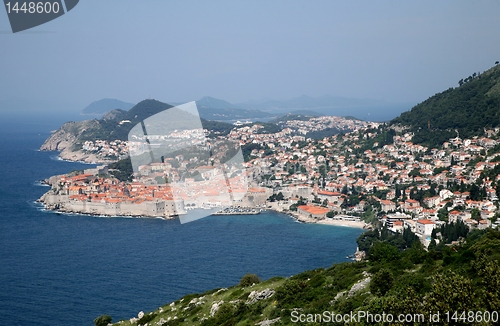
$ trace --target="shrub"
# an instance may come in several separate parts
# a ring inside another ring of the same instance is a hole
[[[112,321],[112,317],[104,314],[100,316],[95,319],[94,318],[94,322],[95,326],[107,326]]]
[[[243,287],[247,287],[253,285],[253,284],[257,284],[261,282],[260,278],[255,274],[246,274],[246,275],[242,277],[240,281],[239,286]]]
[[[300,302],[302,293],[305,289],[307,285],[305,281],[293,279],[287,279],[281,286],[276,289],[276,293],[275,295],[278,302],[278,307],[283,307],[289,304],[294,303]]]
[[[370,291],[374,294],[378,296],[383,296],[393,287],[394,277],[390,271],[385,269],[381,269],[380,271],[374,274],[371,280],[370,285]]]
[[[383,242],[375,242],[368,252],[368,256],[370,261],[375,262],[382,262],[387,261],[385,262],[393,261],[397,259],[399,255],[398,249],[394,246],[390,244]]]

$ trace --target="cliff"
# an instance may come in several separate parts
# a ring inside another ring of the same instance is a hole
[[[90,163],[108,163],[113,161],[107,160],[92,153],[84,153],[79,147],[84,133],[89,130],[98,128],[99,124],[98,120],[92,119],[79,122],[67,122],[56,131],[44,142],[40,148],[43,151],[60,151],[59,157],[64,160],[75,161],[80,161]]]
[[[82,151],[83,144],[87,141],[94,142],[99,141],[110,142],[114,142],[118,141],[123,142],[127,141],[130,130],[138,123],[149,117],[166,110],[171,109],[171,105],[154,100],[143,100],[128,111],[118,110],[113,110],[104,115],[102,119],[98,120],[95,119],[78,122],[70,122],[66,123],[49,137],[40,148],[42,150],[54,150],[61,151],[59,156],[63,159],[73,161],[83,161],[89,163],[110,163],[124,157],[127,153],[119,152],[113,157],[106,156],[106,152],[101,155],[97,152]],[[227,134],[233,128],[232,124],[201,119],[203,127],[218,135]],[[127,120],[127,124],[122,122]]]
[[[94,119],[77,122],[68,122],[64,124],[47,139],[42,145],[40,149],[41,150],[56,151],[54,150],[62,151],[69,148],[70,149],[74,148],[76,141],[82,136],[83,132],[98,125],[98,121]]]

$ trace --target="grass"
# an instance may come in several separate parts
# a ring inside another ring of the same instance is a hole
[[[148,325],[202,325],[203,322],[210,317],[210,312],[213,304],[224,301],[224,304],[228,304],[236,308],[239,303],[244,303],[252,291],[262,291],[265,289],[271,289],[275,290],[283,284],[286,279],[279,277],[275,277],[263,282],[246,287],[236,286],[226,289],[214,289],[201,294],[190,294],[170,304],[165,305],[157,310],[151,312],[145,313],[145,317],[149,315],[154,316],[148,323]],[[252,321],[252,325],[262,320],[276,318],[275,305],[272,297],[262,302],[258,302],[248,306],[251,312],[258,312],[258,315],[254,315],[255,321]],[[136,321],[124,320],[113,324],[123,326],[134,326],[141,325]],[[249,320],[245,319],[234,325],[247,325]],[[162,324],[160,320],[169,321]],[[146,321],[149,317],[143,318]]]

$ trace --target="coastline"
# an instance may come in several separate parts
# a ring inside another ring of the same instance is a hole
[[[85,153],[80,150],[76,151],[72,151],[66,148],[62,150],[56,149],[51,149],[41,148],[37,151],[53,152],[57,152],[57,155],[53,158],[59,161],[77,163],[87,164],[92,165],[105,164],[109,164],[119,161],[117,160],[108,160],[101,158],[96,155],[92,153]]]
[[[370,224],[368,224],[362,221],[352,221],[340,220],[328,218],[318,219],[305,216],[293,212],[287,211],[281,211],[273,209],[268,209],[268,210],[287,215],[298,222],[302,223],[326,225],[348,227],[355,228],[366,229],[370,228]]]
[[[319,219],[303,216],[299,214],[288,211],[281,211],[274,209],[267,208],[265,210],[283,214],[291,218],[300,223],[315,224],[346,227],[364,229],[370,228],[370,225],[362,221],[350,221],[327,218]],[[65,209],[61,209],[59,205],[53,205],[49,204],[44,201],[44,196],[35,201],[42,205],[45,210],[61,214],[66,214],[85,215],[89,216],[111,218],[115,217],[152,218],[159,218],[167,220],[179,219],[179,216],[155,216],[128,214],[95,214],[91,213]],[[262,211],[256,208],[251,212],[246,212],[222,213],[219,211],[209,215],[219,216],[222,215],[226,216],[251,215],[256,215]]]

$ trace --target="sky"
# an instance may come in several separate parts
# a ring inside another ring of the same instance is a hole
[[[266,98],[285,100],[305,94],[314,97],[325,95],[382,100],[392,103],[418,103],[443,90],[457,86],[458,80],[479,71],[488,70],[500,57],[500,1],[377,1],[289,0],[257,1],[82,0],[74,9],[57,19],[24,32],[12,33],[5,10],[0,8],[0,111],[79,111],[92,102],[104,98],[114,98],[134,104],[148,97],[169,102],[193,101],[208,95],[234,103]]]

